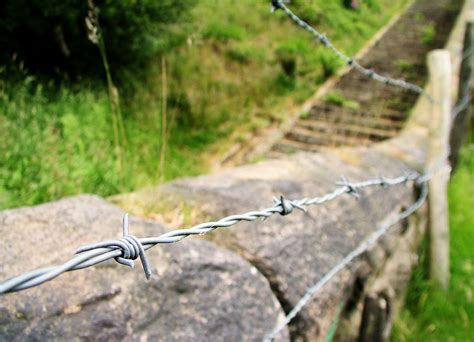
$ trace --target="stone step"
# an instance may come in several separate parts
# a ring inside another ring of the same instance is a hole
[[[363,137],[353,137],[335,133],[333,132],[321,132],[315,131],[301,127],[297,127],[295,126],[286,136],[287,139],[292,140],[299,142],[308,144],[312,144],[320,146],[332,146],[355,145],[367,145],[373,142],[368,139]]]
[[[360,135],[372,140],[378,141],[394,137],[398,132],[394,129],[381,129],[358,125],[353,124],[337,123],[332,123],[323,121],[313,120],[301,120],[295,125],[301,127],[315,131],[324,132],[334,132],[336,133],[350,136],[351,135]]]
[[[272,152],[280,153],[280,156],[283,152],[284,154],[289,153],[293,153],[298,151],[317,152],[321,149],[319,148],[313,144],[309,144],[302,142],[297,141],[286,138],[284,138],[279,142],[272,147]]]
[[[342,123],[350,125],[360,125],[372,128],[380,129],[397,130],[403,128],[404,122],[397,120],[393,120],[389,118],[371,115],[345,108],[334,106],[323,105],[325,106],[318,106],[313,108],[308,115],[307,119],[336,123]]]

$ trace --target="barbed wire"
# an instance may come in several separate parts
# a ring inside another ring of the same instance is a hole
[[[462,52],[462,55],[461,62],[470,57],[473,56],[474,52],[474,47],[472,47],[467,50]]]
[[[352,67],[362,74],[379,82],[401,88],[419,94],[424,94],[432,101],[432,97],[425,92],[423,88],[417,85],[400,79],[396,79],[386,76],[381,75],[371,69],[366,68],[361,65],[353,58],[348,56],[335,47],[325,34],[318,31],[296,15],[284,4],[282,0],[271,0],[272,10],[273,11],[280,9],[293,21],[298,25],[310,33],[321,43],[346,64]]]
[[[282,196],[274,199],[274,206],[258,211],[252,211],[242,214],[228,216],[217,221],[202,223],[188,229],[173,230],[157,237],[138,238],[129,234],[128,215],[124,214],[123,223],[123,237],[119,239],[108,240],[80,247],[76,252],[77,256],[61,265],[37,269],[10,279],[0,284],[0,294],[23,290],[37,286],[53,279],[66,272],[90,267],[114,258],[118,263],[134,268],[134,259],[140,258],[146,278],[150,278],[151,270],[145,251],[158,244],[175,243],[189,236],[207,234],[218,228],[228,228],[242,221],[254,221],[260,219],[264,220],[275,214],[285,216],[291,214],[295,208],[306,212],[305,206],[318,205],[331,201],[345,194],[352,194],[356,199],[360,196],[359,191],[364,188],[376,186],[387,188],[411,181],[420,181],[425,177],[416,172],[406,172],[405,174],[394,178],[379,177],[359,182],[350,182],[344,177],[336,184],[340,186],[332,191],[318,197],[289,200]]]
[[[453,108],[452,111],[452,120],[453,120],[463,111],[467,109],[471,101],[471,97],[468,90],[468,92],[464,94],[464,95]]]
[[[392,219],[382,225],[365,240],[354,250],[348,254],[329,271],[317,282],[306,289],[305,293],[289,313],[288,313],[283,321],[262,340],[265,342],[273,341],[278,335],[296,316],[310,301],[319,290],[340,271],[350,264],[353,260],[365,252],[376,243],[379,238],[387,233],[390,228],[399,222],[405,219],[411,215],[423,205],[427,197],[428,191],[428,187],[426,181],[421,182],[416,182],[421,185],[421,191],[419,197],[412,205]]]
[[[461,100],[460,98],[455,105],[452,110],[452,119],[454,120],[462,111],[466,110],[468,106],[472,99],[470,94],[473,84],[473,77],[471,76],[469,81],[467,85],[463,87]],[[460,55],[461,57],[461,66],[467,58],[473,57],[474,53],[474,49],[472,46],[470,49],[461,51]]]

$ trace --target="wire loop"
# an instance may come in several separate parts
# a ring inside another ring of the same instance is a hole
[[[151,268],[142,243],[140,241],[137,237],[128,234],[128,214],[125,214],[123,218],[123,236],[121,239],[113,240],[109,240],[80,247],[75,253],[78,254],[101,248],[107,248],[112,250],[117,249],[121,250],[121,255],[114,258],[118,263],[129,267],[134,268],[134,260],[140,258],[146,278],[149,279],[151,275]]]

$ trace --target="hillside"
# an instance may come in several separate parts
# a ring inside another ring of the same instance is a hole
[[[39,203],[78,193],[95,193],[105,196],[128,191],[174,178],[205,172],[213,160],[218,159],[234,142],[245,140],[248,134],[280,123],[286,112],[310,96],[325,79],[334,74],[342,64],[278,12],[272,14],[267,1],[232,1],[200,0],[193,10],[190,21],[178,25],[189,25],[191,33],[184,44],[161,56],[138,72],[121,75],[118,86],[124,125],[124,137],[119,145],[114,137],[113,120],[105,81],[59,81],[33,75],[23,68],[21,61],[13,61],[15,73],[10,66],[0,67],[0,137],[0,209]],[[292,1],[291,6],[297,13],[331,37],[334,43],[349,54],[354,53],[408,1],[371,0],[362,2],[357,10],[344,8],[343,1],[310,1]]]

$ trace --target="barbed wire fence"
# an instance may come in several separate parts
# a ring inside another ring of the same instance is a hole
[[[366,239],[355,249],[348,254],[342,259],[322,277],[319,281],[307,288],[304,294],[297,303],[285,317],[283,321],[262,340],[265,342],[273,341],[278,335],[298,314],[323,287],[327,283],[339,272],[346,267],[358,257],[370,249],[382,236],[386,234],[391,227],[404,220],[415,212],[425,203],[428,193],[428,188],[426,181],[422,181],[421,178],[415,181],[417,185],[421,186],[420,194],[417,200],[409,207],[382,225]]]
[[[262,210],[252,211],[242,214],[228,216],[217,221],[205,222],[188,229],[173,230],[157,237],[139,238],[129,234],[128,215],[126,214],[123,219],[123,237],[119,239],[107,240],[80,247],[76,252],[76,256],[61,265],[37,269],[15,277],[0,284],[0,294],[23,290],[40,285],[57,277],[63,273],[90,267],[114,258],[118,263],[134,268],[134,260],[140,258],[146,278],[150,278],[151,270],[149,262],[144,252],[158,244],[176,243],[189,236],[207,234],[219,228],[228,228],[242,221],[255,221],[259,219],[266,219],[276,214],[284,216],[291,214],[295,209],[306,211],[306,206],[320,205],[331,201],[347,193],[358,199],[361,189],[378,186],[387,189],[411,181],[424,182],[428,180],[427,176],[414,172],[406,172],[406,174],[391,178],[381,177],[374,178],[359,182],[350,182],[344,177],[337,183],[338,187],[332,191],[321,196],[296,200],[290,200],[283,197],[274,198],[274,206]]]
[[[254,211],[239,215],[233,215],[214,222],[203,223],[189,229],[172,231],[157,237],[139,239],[128,233],[128,216],[124,216],[123,229],[123,235],[122,239],[104,241],[79,248],[76,253],[78,255],[62,265],[43,268],[26,273],[0,284],[0,294],[22,290],[36,286],[53,279],[65,272],[86,268],[114,258],[118,263],[131,267],[134,265],[133,260],[140,258],[146,277],[149,278],[151,274],[151,269],[145,253],[146,250],[151,248],[157,244],[178,242],[188,236],[206,234],[218,228],[230,227],[241,221],[253,221],[261,218],[265,219],[277,213],[288,215],[295,209],[305,210],[303,206],[321,204],[332,200],[345,193],[349,193],[355,196],[359,196],[358,190],[369,186],[382,185],[386,187],[395,185],[421,177],[418,173],[415,178],[413,174],[406,176],[400,176],[392,179],[383,177],[353,184],[344,179],[339,183],[340,187],[324,196],[310,199],[306,198],[299,200],[291,201],[283,198],[275,199],[275,206],[259,211]],[[331,50],[340,59],[360,72],[378,81],[422,94],[424,90],[416,85],[386,76],[382,76],[371,70],[363,67],[354,60],[338,50],[325,35],[319,32],[297,16],[280,0],[270,0],[274,10],[279,9],[284,11],[293,21],[316,37],[323,45]],[[469,101],[468,98],[453,109],[455,113],[465,107]]]

